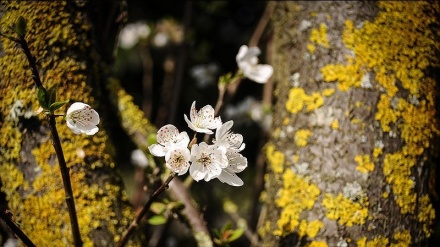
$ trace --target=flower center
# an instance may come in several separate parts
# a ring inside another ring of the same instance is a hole
[[[201,165],[206,166],[212,163],[212,161],[211,154],[207,153],[202,153],[199,159],[197,159],[197,162],[203,164]]]
[[[74,111],[76,112],[71,113],[71,118],[75,124],[77,123],[83,126],[87,126],[92,119],[91,112],[88,108],[83,109],[85,110]]]

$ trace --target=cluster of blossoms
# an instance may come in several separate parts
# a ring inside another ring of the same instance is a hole
[[[200,133],[213,134],[212,130],[216,130],[215,137],[212,145],[202,142],[188,147],[190,140],[186,132],[181,132],[174,126],[170,124],[164,126],[158,130],[157,137],[157,144],[154,144],[149,147],[150,153],[159,157],[165,157],[166,165],[171,171],[179,175],[183,175],[189,170],[190,174],[194,180],[198,181],[202,180],[209,181],[217,177],[222,182],[234,186],[241,186],[244,182],[235,174],[244,170],[247,166],[247,159],[238,153],[244,149],[245,145],[241,134],[235,134],[230,131],[234,121],[223,123],[219,117],[215,118],[213,106],[207,105],[197,111],[195,107],[195,102],[192,103],[190,114],[190,120],[185,114],[184,116],[189,128]]]

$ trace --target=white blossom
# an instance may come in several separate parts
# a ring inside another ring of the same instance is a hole
[[[247,159],[243,156],[237,152],[229,150],[228,150],[226,154],[228,161],[228,166],[222,170],[221,174],[217,177],[221,182],[226,183],[233,186],[243,186],[243,181],[235,174],[242,172],[247,166]]]
[[[159,129],[156,137],[158,144],[153,144],[148,148],[151,154],[158,157],[164,157],[169,152],[175,149],[182,148],[187,148],[190,140],[186,132],[179,133],[179,131],[174,125],[168,124]]]
[[[167,154],[165,158],[166,162],[166,166],[173,172],[178,173],[176,174],[181,175],[185,174],[188,170],[190,166],[189,159],[190,161],[190,153],[189,149],[185,147],[186,148],[178,148],[170,150]]]
[[[138,22],[136,23],[131,23],[125,26],[121,31],[119,37],[119,45],[124,49],[130,49],[134,46],[141,40],[142,40],[146,39],[149,35],[151,31],[150,27],[146,24],[144,23]]]
[[[245,148],[245,144],[243,142],[243,136],[240,134],[235,134],[230,131],[233,125],[233,121],[232,120],[225,123],[217,129],[215,136],[215,140],[212,142],[219,146],[222,146],[226,148],[226,150],[236,151],[237,152],[241,151]]]
[[[233,186],[243,186],[243,181],[235,174],[243,171],[247,166],[247,159],[237,152],[241,151],[245,148],[245,144],[243,142],[243,136],[240,134],[235,134],[230,131],[233,125],[233,121],[232,120],[225,123],[217,129],[215,136],[216,137],[213,141],[215,145],[226,150],[226,156],[228,161],[228,165],[224,168],[222,170],[221,174],[217,177],[221,182],[226,183]]]
[[[88,135],[94,135],[99,130],[97,126],[100,121],[98,113],[88,105],[81,102],[76,102],[71,105],[67,111],[66,118],[67,126],[76,134],[84,133]]]
[[[190,112],[190,121],[188,118],[185,113],[184,118],[187,123],[188,123],[188,127],[197,132],[202,133],[212,134],[211,128],[212,129],[217,129],[222,123],[220,117],[218,117],[214,118],[214,110],[212,106],[208,105],[205,106],[198,111],[196,110],[195,105],[195,100],[192,104]]]
[[[191,149],[191,160],[192,164],[190,168],[190,174],[194,180],[198,181],[202,179],[208,181],[219,176],[222,172],[222,169],[228,167],[228,160],[226,156],[224,148],[220,148],[215,145],[209,145],[204,142],[193,145]]]
[[[260,49],[257,47],[253,47],[249,48],[245,44],[240,47],[238,54],[237,53],[236,57],[237,64],[239,68],[247,78],[256,82],[261,83],[266,83],[273,73],[273,68],[271,65],[263,64],[258,64],[258,60],[257,56],[261,53]]]

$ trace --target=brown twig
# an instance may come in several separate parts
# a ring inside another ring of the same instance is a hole
[[[168,186],[171,181],[176,175],[175,173],[171,173],[167,179],[151,196],[144,206],[141,211],[138,212],[135,218],[132,222],[129,227],[123,235],[116,245],[117,247],[121,247],[125,245],[128,241],[130,236],[143,218],[149,209],[151,205],[157,198]]]
[[[49,114],[49,123],[52,134],[53,145],[55,149],[57,156],[62,177],[65,192],[66,196],[65,200],[68,207],[68,210],[71,223],[73,238],[74,242],[74,246],[79,247],[83,244],[80,233],[73,194],[70,178],[70,173],[69,175],[70,170],[67,166],[64,156],[62,148],[60,139],[56,127],[55,116]]]
[[[0,217],[10,229],[26,246],[30,247],[34,247],[36,246],[27,236],[12,220],[9,214],[8,213],[1,210],[0,213]]]
[[[70,178],[69,169],[66,164],[59,136],[57,131],[55,118],[57,117],[53,114],[48,114],[50,128],[52,133],[52,137],[53,145],[55,149],[59,163],[60,170],[62,177],[66,198],[66,202],[68,209],[69,214],[74,245],[76,247],[81,247],[83,244],[80,233],[79,228],[73,195]],[[38,71],[35,58],[31,53],[27,41],[23,38],[25,37],[21,37],[15,41],[22,49],[29,63],[32,73],[32,78],[38,88],[42,88],[45,90],[42,84]]]

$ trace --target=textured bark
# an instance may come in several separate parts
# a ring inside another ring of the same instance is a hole
[[[96,15],[92,14],[99,9],[98,3],[82,2],[80,6],[73,2],[55,1],[34,2],[30,1],[20,2],[1,2],[0,9],[1,13],[2,33],[13,35],[7,27],[13,25],[19,16],[23,16],[28,22],[28,30],[26,37],[32,53],[36,59],[43,85],[47,88],[55,84],[59,85],[58,96],[60,100],[82,101],[91,105],[100,113],[101,121],[100,130],[95,136],[76,135],[71,132],[61,118],[57,118],[57,125],[67,163],[69,167],[81,234],[85,246],[112,246],[126,228],[134,214],[129,204],[120,178],[115,169],[117,145],[129,139],[122,139],[120,134],[109,135],[121,129],[118,119],[118,106],[129,112],[130,116],[123,119],[127,122],[133,119],[139,119],[139,124],[144,123],[144,133],[152,126],[142,118],[141,111],[133,105],[131,98],[127,97],[118,101],[119,105],[113,105],[107,95],[124,96],[121,88],[118,93],[109,93],[108,83],[109,75],[105,68],[107,62],[111,62],[111,55],[117,31],[116,19],[122,2],[114,2],[105,5],[112,10]],[[22,52],[9,40],[1,38],[0,75],[1,79],[0,88],[0,133],[3,137],[0,143],[0,170],[1,192],[5,195],[7,206],[13,215],[13,219],[37,246],[72,246],[72,239],[64,192],[56,156],[50,140],[50,133],[45,115],[34,113],[38,108],[35,85],[31,78],[28,63]],[[107,43],[103,42],[104,35]],[[60,112],[65,111],[65,106]]]
[[[434,212],[429,194],[430,186],[428,179],[432,173],[432,154],[437,148],[432,140],[439,135],[435,108],[436,84],[431,68],[438,65],[438,29],[438,21],[435,17],[439,10],[439,5],[422,2],[369,2],[309,1],[305,2],[278,2],[273,18],[274,40],[275,98],[273,132],[265,151],[269,166],[266,181],[265,206],[272,210],[267,210],[266,220],[259,230],[265,246],[347,246],[367,246],[387,246],[393,244],[404,246],[418,246],[426,244],[434,218]]]

